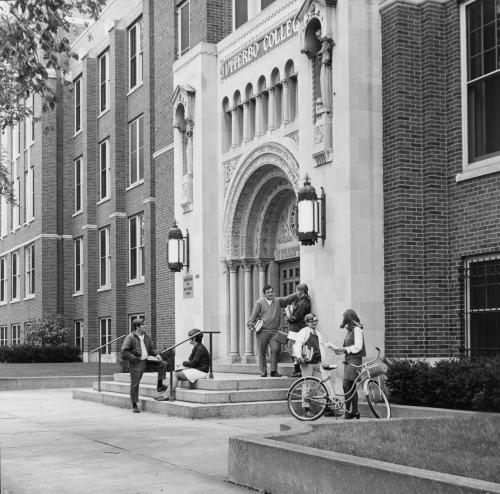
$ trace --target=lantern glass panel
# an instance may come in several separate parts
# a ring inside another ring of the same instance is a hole
[[[170,264],[179,263],[183,262],[182,255],[183,250],[182,247],[182,239],[168,239],[168,261]]]
[[[314,231],[314,201],[310,200],[304,200],[298,202],[298,222],[299,232],[304,233],[310,232]]]

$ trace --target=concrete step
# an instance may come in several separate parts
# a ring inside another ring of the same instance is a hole
[[[96,375],[90,375],[88,376],[51,376],[29,377],[10,377],[0,378],[0,391],[46,389],[57,389],[72,388],[91,387],[93,383],[96,379]],[[102,376],[102,379],[108,380],[114,377],[110,375]]]
[[[255,374],[256,376],[260,376],[259,364],[255,363],[256,364],[248,363],[233,363],[213,362],[213,369],[214,373],[217,372],[229,373],[242,374]],[[284,363],[278,363],[278,372],[283,375],[290,376],[294,371],[294,367],[293,363],[288,362]],[[270,372],[268,363],[268,374]]]
[[[296,379],[288,377],[272,378],[273,377],[262,378],[258,376],[247,374],[224,373],[216,372],[213,379],[202,379],[193,384],[185,382],[179,383],[182,388],[213,390],[213,391],[234,390],[267,389],[285,388],[289,388]],[[157,385],[157,373],[144,373],[141,384]],[[130,377],[129,373],[114,373],[114,382],[130,383]],[[169,376],[167,373],[167,381]]]
[[[139,401],[139,406],[141,410],[165,415],[195,419],[214,417],[226,418],[250,416],[287,415],[289,414],[286,401],[277,401],[205,404],[193,403],[182,401],[168,402],[159,402],[151,398],[142,396]],[[73,391],[73,398],[101,403],[106,405],[124,408],[131,408],[130,399],[128,395],[106,391],[98,392],[92,389],[77,389]]]
[[[288,388],[261,389],[231,390],[217,391],[202,389],[191,389],[178,387],[176,391],[176,400],[185,402],[206,404],[223,403],[231,403],[286,400]],[[122,382],[106,381],[101,383],[101,390],[107,392],[120,393],[129,396],[130,387],[128,383]],[[139,391],[140,396],[153,398],[159,395],[156,389],[156,385],[140,384]],[[97,390],[97,381],[93,386],[93,390]]]

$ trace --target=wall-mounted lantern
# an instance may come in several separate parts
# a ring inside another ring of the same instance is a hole
[[[311,185],[310,178],[306,173],[303,186],[299,189],[298,196],[298,237],[302,245],[315,245],[320,237],[324,241],[326,237],[325,197],[324,189],[320,187],[321,192],[318,198],[315,188]]]
[[[189,233],[186,229],[186,236],[183,236],[182,232],[177,225],[176,221],[174,219],[174,224],[169,230],[167,242],[167,257],[169,269],[174,272],[180,272],[185,267],[189,270]]]

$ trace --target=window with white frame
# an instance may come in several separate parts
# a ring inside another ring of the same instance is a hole
[[[19,256],[18,252],[13,252],[11,255],[11,300],[15,301],[20,299],[20,279],[19,260]]]
[[[109,198],[110,189],[109,186],[110,175],[109,150],[109,138],[100,143],[99,148],[99,160],[100,164],[99,181],[99,200],[104,200]]]
[[[500,350],[500,254],[469,259],[465,262],[465,297],[466,345],[470,350],[472,356],[478,356],[493,355]]]
[[[129,218],[129,277],[130,281],[139,281],[144,279],[144,226],[143,215],[141,214]]]
[[[273,3],[276,0],[233,0],[233,30],[237,29],[258,14],[263,10]]]
[[[74,240],[74,293],[83,293],[83,239],[80,237]]]
[[[8,205],[5,197],[1,195],[0,200],[0,237],[5,237],[8,233]]]
[[[15,159],[12,164],[12,171],[11,175],[14,181],[14,194],[16,203],[11,205],[12,229],[15,230],[20,227],[21,213],[20,202],[20,181],[19,172],[18,159]]]
[[[36,95],[32,94],[31,101],[31,108],[32,112],[31,119],[31,142],[35,142],[35,121],[36,117],[35,112],[35,96]]]
[[[110,279],[110,268],[111,264],[110,243],[110,230],[109,226],[99,230],[99,271],[100,287],[102,288],[111,286]]]
[[[31,296],[35,294],[35,243],[25,247],[25,297]]]
[[[129,185],[132,185],[141,181],[144,179],[144,133],[143,116],[141,116],[132,121],[129,125]]]
[[[74,81],[74,126],[75,134],[81,130],[82,122],[82,78],[80,77]]]
[[[100,113],[105,112],[109,107],[109,90],[110,86],[109,73],[109,52],[105,51],[99,58],[99,109]]]
[[[11,325],[12,335],[12,346],[19,345],[21,344],[21,325],[19,324],[13,324]]]
[[[466,50],[465,61],[466,83],[464,99],[466,103],[465,115],[467,139],[466,145],[467,151],[466,162],[472,163],[492,158],[499,162],[498,158],[500,154],[500,0],[474,0],[464,3],[462,8],[465,12],[463,19],[466,35]]]
[[[190,5],[188,1],[178,8],[178,21],[179,43],[179,54],[182,55],[188,51],[190,47]]]
[[[19,124],[15,124],[13,128],[12,136],[13,150],[13,157],[16,158],[20,155],[21,148],[20,139],[20,128]]]
[[[9,345],[8,336],[8,327],[5,325],[1,325],[0,328],[0,346],[7,346]]]
[[[74,161],[74,213],[79,213],[82,209],[82,158],[80,157]]]
[[[83,331],[83,321],[77,319],[74,323],[74,334],[75,338],[74,341],[75,347],[77,347],[82,353],[83,349],[83,344],[84,340]]]
[[[128,31],[129,55],[129,90],[132,90],[143,82],[143,44],[142,40],[143,22],[142,17],[130,27]]]
[[[7,274],[6,257],[2,257],[1,259],[0,257],[0,302],[6,302],[7,300]]]
[[[31,222],[34,218],[34,202],[35,198],[34,175],[34,167],[30,165],[25,174],[25,199],[26,209],[25,214],[27,222]]]
[[[107,344],[111,341],[111,318],[100,318],[100,345],[108,345],[102,349],[102,354],[111,354],[111,345]]]

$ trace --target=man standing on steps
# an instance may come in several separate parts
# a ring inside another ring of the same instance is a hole
[[[140,382],[144,372],[158,371],[158,379],[157,392],[163,392],[167,389],[163,384],[163,379],[165,379],[167,370],[167,363],[162,360],[161,356],[155,348],[149,335],[145,331],[147,326],[142,318],[136,318],[133,322],[133,330],[124,340],[121,350],[121,355],[123,359],[129,362],[130,380],[130,396],[132,403],[132,409],[134,413],[141,413],[138,406],[139,388]]]
[[[262,320],[262,327],[257,333],[257,342],[259,350],[259,364],[261,373],[261,377],[267,377],[266,353],[268,346],[270,346],[271,356],[271,377],[282,377],[277,371],[277,366],[279,358],[281,345],[279,341],[276,340],[275,336],[281,325],[282,308],[296,300],[297,296],[295,293],[287,297],[274,297],[274,288],[270,285],[265,285],[263,289],[264,297],[257,300],[255,304],[250,318],[247,324],[248,330],[255,331],[254,325],[257,320]]]

